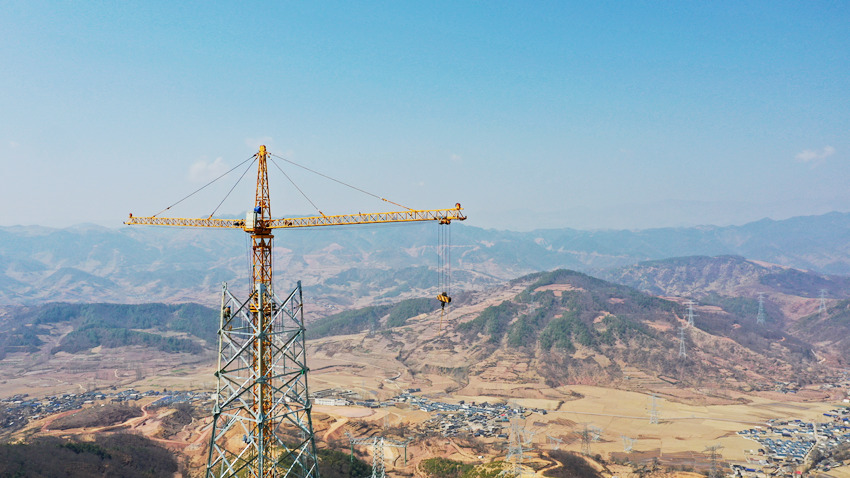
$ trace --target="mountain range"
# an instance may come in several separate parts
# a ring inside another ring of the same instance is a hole
[[[228,282],[231,288],[247,287],[249,242],[242,231],[157,228],[109,228],[85,225],[62,229],[18,226],[0,228],[0,303],[10,305],[35,304],[47,301],[140,303],[151,302],[188,302],[215,303],[222,282]],[[459,223],[452,225],[452,278],[456,289],[480,290],[532,272],[564,268],[600,275],[645,261],[674,257],[734,255],[823,274],[850,275],[850,244],[843,239],[850,237],[850,213],[834,213],[775,221],[767,219],[739,226],[587,231],[559,229],[518,232],[483,229]],[[319,312],[377,303],[388,303],[411,297],[436,295],[437,233],[435,224],[399,224],[334,228],[280,230],[275,239],[275,283],[285,288],[302,279],[307,295],[315,298]]]

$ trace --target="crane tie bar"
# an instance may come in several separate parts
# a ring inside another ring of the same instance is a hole
[[[411,211],[413,209],[392,201],[344,182],[299,164],[277,155],[270,153],[270,156],[276,157],[293,165],[301,168],[335,182],[368,195]]]

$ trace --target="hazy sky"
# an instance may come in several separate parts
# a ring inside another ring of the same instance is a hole
[[[82,222],[118,226],[128,213],[151,216],[252,155],[262,143],[274,153],[410,207],[426,209],[465,205],[470,225],[513,230],[554,227],[619,228],[740,223],[765,217],[782,218],[850,208],[850,3],[840,1],[688,2],[493,2],[40,2],[3,2],[0,12],[0,225],[37,224],[62,227]],[[324,214],[396,209],[314,177],[277,161]],[[273,216],[315,214],[315,210],[272,165]],[[243,172],[241,168],[177,208],[172,216],[208,216]],[[252,206],[255,173],[250,172],[218,212],[237,215]]]

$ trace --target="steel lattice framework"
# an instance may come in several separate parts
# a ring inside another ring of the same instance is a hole
[[[300,281],[283,301],[262,283],[256,285],[255,292],[245,301],[239,301],[224,284],[222,294],[222,309],[219,334],[219,359],[216,374],[218,381],[206,477],[256,477],[281,476],[318,477],[315,442],[312,430],[311,405],[308,394],[306,354],[301,286]],[[258,367],[257,356],[267,359],[267,363]]]
[[[369,445],[372,450],[372,471],[371,478],[386,478],[386,469],[384,459],[384,447],[404,448],[404,466],[407,466],[407,446],[411,440],[399,442],[380,436],[355,438],[346,432],[350,443],[352,460],[354,456],[354,445]]]

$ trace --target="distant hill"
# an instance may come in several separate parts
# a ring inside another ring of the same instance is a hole
[[[841,363],[846,366],[847,362],[847,352],[850,348],[850,300],[844,299],[829,303],[824,312],[816,311],[800,319],[790,326],[792,333],[814,344],[818,349],[831,351],[844,359]]]
[[[63,229],[36,227],[0,227],[0,304],[34,304],[46,301],[143,303],[148,302],[190,302],[215,303],[222,282],[227,281],[233,289],[247,288],[248,246],[243,231],[128,227],[113,229],[94,226],[80,226]],[[697,255],[736,255],[825,274],[850,274],[850,243],[844,240],[850,233],[850,213],[834,213],[776,221],[766,219],[741,226],[650,229],[641,231],[583,231],[567,229],[515,232],[480,229],[461,223],[453,225],[452,275],[457,289],[481,290],[531,272],[567,268],[597,274],[603,270],[637,264],[642,261]],[[335,310],[436,294],[436,226],[432,224],[390,225],[280,231],[276,236],[274,249],[277,287],[288,287],[302,279],[307,296],[313,298],[318,317]]]
[[[623,269],[624,277],[668,288],[680,287],[689,294],[667,293],[660,297],[572,270],[559,270],[531,274],[487,290],[456,294],[441,330],[437,328],[440,317],[435,298],[423,297],[347,310],[316,319],[306,328],[312,354],[368,353],[376,360],[396,360],[412,372],[448,374],[460,382],[475,377],[482,382],[497,374],[499,380],[516,375],[518,381],[544,382],[551,387],[581,383],[636,388],[647,380],[684,388],[710,386],[742,390],[772,390],[777,382],[805,383],[823,378],[835,366],[845,366],[850,329],[850,299],[830,299],[825,313],[816,312],[819,299],[795,296],[778,290],[809,292],[804,286],[830,277],[749,262],[739,257],[724,256],[715,258],[695,257],[666,260]],[[0,359],[8,352],[90,354],[92,349],[140,346],[168,353],[208,354],[215,349],[217,311],[194,304],[98,304],[50,303],[37,306],[9,307],[0,318],[0,326],[8,332],[0,337]],[[757,286],[766,291],[766,324],[755,323],[758,302],[747,289]],[[695,326],[687,327],[686,296],[697,296]],[[683,339],[687,356],[679,355]],[[647,276],[637,277],[642,267]],[[736,291],[745,296],[726,295]]]
[[[776,381],[803,381],[814,378],[826,369],[820,369],[811,344],[775,325],[761,326],[751,321],[744,306],[728,297],[726,306],[701,307],[695,328],[685,328],[686,357],[680,357],[680,328],[687,324],[682,302],[663,299],[571,270],[557,270],[523,277],[512,282],[507,289],[516,293],[473,294],[459,301],[448,331],[440,338],[411,336],[403,331],[419,327],[412,318],[402,322],[401,330],[389,322],[389,309],[377,313],[373,310],[348,312],[349,317],[367,316],[371,319],[340,332],[346,334],[380,331],[395,348],[405,341],[401,337],[412,337],[415,343],[404,343],[396,358],[414,371],[432,370],[450,352],[453,369],[472,376],[487,376],[499,368],[499,363],[512,363],[517,368],[527,369],[551,386],[575,383],[612,384],[629,388],[628,378],[636,370],[649,377],[663,377],[671,383],[695,386],[716,383],[731,389],[771,389]],[[322,327],[338,319],[331,317],[317,321],[313,326]]]
[[[850,303],[850,278],[844,276],[828,275],[745,259],[738,256],[720,256],[716,257],[692,256],[644,262],[605,272],[604,276],[609,280],[627,285],[654,295],[683,297],[695,300],[698,307],[716,305],[741,317],[743,325],[751,325],[756,321],[758,312],[758,297],[762,295],[764,315],[769,327],[784,331],[804,341],[814,344],[819,351],[843,363],[850,341],[850,327],[848,307]],[[817,312],[821,307],[821,295],[826,312]]]
[[[64,352],[73,353],[84,352],[96,347],[116,348],[137,345],[153,348],[168,353],[182,352],[196,354],[217,347],[218,314],[216,310],[195,304],[168,305],[164,304],[85,304],[49,303],[33,307],[19,307],[11,308],[0,324],[6,332],[0,336],[0,361],[9,353],[18,352],[33,353],[46,343],[43,338],[54,332],[51,327],[57,324],[67,325],[70,331],[56,338],[58,343],[49,353]]]
[[[655,295],[674,295],[698,298],[713,294],[752,297],[759,293],[772,294],[784,294],[810,298],[819,298],[822,290],[828,298],[850,297],[850,277],[822,274],[769,263],[753,261],[740,256],[689,256],[642,262],[604,272],[602,276],[615,282],[624,284]]]

